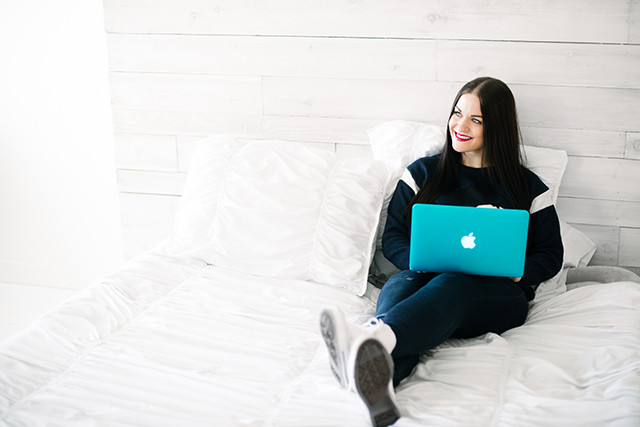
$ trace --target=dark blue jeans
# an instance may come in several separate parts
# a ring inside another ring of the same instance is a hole
[[[491,332],[498,334],[523,324],[528,313],[528,300],[523,289],[508,278],[477,276],[454,273],[433,274],[429,273],[419,273],[407,270],[398,273],[387,281],[380,292],[376,310],[376,316],[391,327],[397,337],[397,343],[392,353],[395,365],[394,387],[410,374],[419,361],[420,354],[437,346],[451,337],[462,338],[471,338]]]

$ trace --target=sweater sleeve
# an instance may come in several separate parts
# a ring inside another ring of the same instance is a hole
[[[560,229],[559,219],[555,208],[551,200],[550,192],[546,186],[540,182],[532,189],[538,195],[534,198],[530,212],[530,217],[527,247],[527,254],[525,262],[525,271],[520,283],[532,286],[536,286],[556,275],[562,266],[564,251]]]
[[[406,209],[416,193],[405,180],[400,180],[390,201],[387,212],[387,219],[382,238],[382,250],[385,257],[400,270],[409,270],[410,239],[410,228],[408,216]]]

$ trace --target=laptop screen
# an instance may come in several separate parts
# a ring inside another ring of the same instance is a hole
[[[457,272],[480,275],[508,277],[521,277],[524,273],[524,264],[528,231],[529,213],[524,210],[425,204],[415,204],[412,209],[410,260],[410,269],[416,271],[441,272]]]

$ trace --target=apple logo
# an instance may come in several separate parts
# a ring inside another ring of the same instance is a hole
[[[461,242],[463,248],[467,249],[471,249],[475,248],[476,244],[475,241],[476,237],[472,235],[474,234],[472,233],[469,234],[462,237]]]

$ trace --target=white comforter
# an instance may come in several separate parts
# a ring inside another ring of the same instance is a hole
[[[98,282],[41,319],[29,329],[0,345],[0,425],[17,426],[131,425],[138,426],[367,426],[370,420],[364,406],[355,395],[338,387],[328,368],[327,355],[317,327],[319,311],[328,304],[338,304],[351,316],[374,311],[376,290],[371,287],[363,299],[331,287],[300,281],[267,279],[223,271],[200,261],[172,258],[149,252],[114,274]],[[640,426],[640,285],[631,281],[581,287],[534,306],[525,325],[500,336],[492,334],[469,340],[451,340],[425,356],[414,374],[397,389],[402,417],[396,425],[542,426],[591,425]]]

